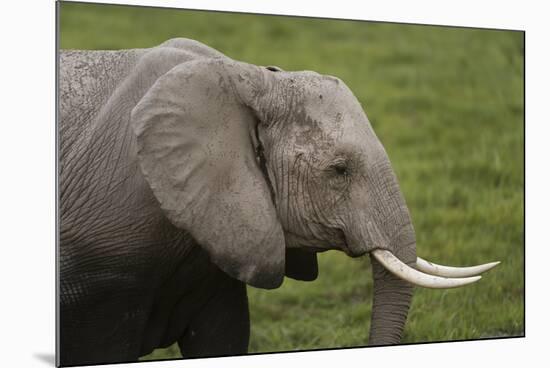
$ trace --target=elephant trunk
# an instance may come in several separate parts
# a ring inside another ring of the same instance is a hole
[[[398,275],[380,259],[379,254],[389,254],[393,259],[393,263],[399,263],[399,268],[412,267],[416,261],[416,237],[410,214],[387,156],[379,157],[372,155],[371,159],[376,160],[371,164],[372,170],[365,178],[367,187],[372,189],[365,193],[358,190],[352,193],[353,202],[360,205],[359,209],[348,212],[350,226],[347,227],[345,234],[348,247],[359,255],[369,252],[371,259],[374,284],[369,345],[382,345],[399,343],[402,335],[413,293],[413,283],[409,282]]]
[[[376,249],[370,253],[374,285],[369,343],[369,345],[383,345],[400,343],[413,293],[413,285],[392,272],[382,263],[378,261],[377,254],[381,249]],[[392,255],[399,259],[403,264],[413,266],[416,260],[416,240],[414,230],[406,207],[401,207],[403,216],[407,220],[397,233],[392,234],[389,246]],[[371,238],[377,246],[385,246],[384,241],[376,227],[368,226]]]
[[[406,321],[413,292],[413,286],[407,282],[395,276],[389,272],[375,259],[371,256],[374,285],[373,299],[369,340],[369,345],[382,345],[395,344],[400,343],[402,334]]]

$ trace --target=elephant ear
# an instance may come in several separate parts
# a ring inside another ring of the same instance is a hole
[[[284,235],[271,198],[270,190],[258,164],[254,145],[258,111],[255,101],[265,88],[265,73],[258,67],[223,58],[188,62],[178,65],[157,80],[132,111],[131,123],[137,138],[138,158],[143,173],[166,216],[175,226],[187,230],[208,253],[216,265],[231,276],[257,287],[274,288],[281,284],[284,276],[285,248]]]

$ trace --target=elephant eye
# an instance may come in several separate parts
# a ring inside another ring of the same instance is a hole
[[[353,171],[349,161],[344,158],[338,158],[331,163],[325,167],[325,171],[327,180],[326,182],[332,189],[343,193],[348,187],[351,183],[352,175]]]
[[[345,177],[349,176],[349,170],[348,166],[345,162],[341,161],[335,163],[330,166],[331,170],[337,175],[340,176]]]

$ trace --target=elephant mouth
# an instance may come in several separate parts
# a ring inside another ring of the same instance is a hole
[[[307,238],[303,236],[287,230],[285,228],[284,232],[286,245],[287,248],[299,248],[307,251],[316,252],[320,252],[329,250],[335,248],[329,247],[323,247],[319,246],[319,242]]]
[[[346,255],[352,258],[355,258],[363,256],[367,253],[367,251],[360,249],[362,250],[358,250],[351,248],[346,244],[346,246],[342,249]]]
[[[285,230],[285,239],[287,248],[299,248],[306,251],[314,253],[320,253],[332,250],[336,250],[344,252],[348,257],[355,258],[365,255],[367,251],[363,249],[355,249],[349,246],[343,231],[338,229],[333,229],[336,234],[333,234],[336,241],[317,240],[313,240],[306,238],[303,236],[291,231]]]

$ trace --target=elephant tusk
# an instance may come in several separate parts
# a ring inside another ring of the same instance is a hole
[[[410,267],[401,261],[389,251],[381,249],[374,249],[371,253],[377,261],[385,267],[389,271],[396,276],[414,285],[429,288],[453,288],[463,286],[478,281],[482,276],[477,276],[462,278],[448,278],[426,274]]]
[[[435,264],[425,260],[419,257],[417,257],[415,268],[420,271],[427,274],[445,277],[457,278],[475,276],[487,271],[501,263],[498,261],[476,266],[466,267],[452,267]]]

